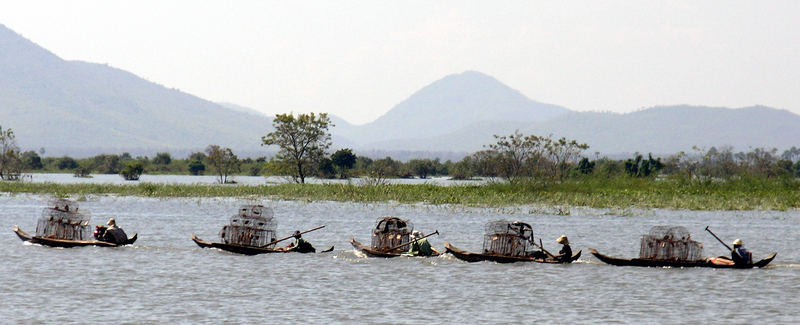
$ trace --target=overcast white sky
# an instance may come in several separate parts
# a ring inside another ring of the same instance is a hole
[[[348,1],[81,1],[0,1],[0,22],[63,58],[107,64],[137,74],[145,79],[217,102],[229,102],[266,112],[330,112],[358,125],[372,121],[417,90],[449,74],[472,70],[489,74],[532,99],[577,110],[627,112],[656,105],[685,104],[738,107],[760,104],[800,112],[800,1]]]

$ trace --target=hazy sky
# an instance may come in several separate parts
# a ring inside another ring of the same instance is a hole
[[[449,74],[475,70],[489,74],[532,99],[577,110],[627,112],[656,105],[685,104],[738,107],[760,104],[800,112],[800,1],[311,1],[75,1],[0,1],[0,22],[65,59],[103,63],[135,73],[145,79],[217,102],[230,102],[266,112],[329,112],[357,124],[372,121],[417,90]]]

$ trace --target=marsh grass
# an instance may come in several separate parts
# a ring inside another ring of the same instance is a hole
[[[440,186],[427,184],[413,185],[401,184],[381,185],[325,184],[288,184],[249,186],[245,185],[194,185],[141,183],[134,185],[31,183],[21,182],[0,182],[0,192],[48,194],[59,196],[84,196],[92,194],[111,194],[125,196],[163,197],[263,197],[288,200],[373,202],[392,201],[407,203],[450,204],[493,207],[534,204],[561,207],[562,214],[569,214],[569,208],[562,207],[579,206],[616,209],[625,208],[655,208],[701,210],[783,210],[800,208],[800,181],[793,179],[740,178],[723,181],[687,181],[683,179],[613,178],[590,177],[555,183],[543,184],[532,182],[512,184],[494,182],[484,185]]]

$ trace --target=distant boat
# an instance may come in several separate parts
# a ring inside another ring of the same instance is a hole
[[[379,257],[388,258],[404,256],[411,242],[410,236],[413,230],[413,224],[408,220],[390,216],[379,217],[376,222],[376,226],[372,231],[372,242],[370,246],[365,245],[351,237],[349,241],[354,248],[359,251],[370,257]],[[442,253],[432,248],[433,252],[432,256],[437,256]]]
[[[550,254],[540,246],[535,245],[532,227],[528,224],[520,221],[510,222],[506,220],[489,221],[485,226],[485,231],[483,245],[483,253],[473,253],[459,249],[447,242],[445,244],[446,252],[461,260],[469,262],[489,261],[500,263],[527,262],[567,264],[576,260],[582,255],[580,250],[567,258],[559,258]],[[534,250],[537,246],[541,251]]]
[[[61,199],[51,202],[50,207],[44,208],[42,214],[37,223],[36,234],[32,235],[23,231],[16,225],[12,228],[16,235],[23,241],[54,247],[67,247],[90,246],[113,247],[132,244],[137,240],[138,234],[136,234],[124,241],[119,240],[115,242],[99,240],[93,236],[89,224],[89,215],[84,211],[80,211],[77,202]],[[120,231],[120,235],[125,233]]]

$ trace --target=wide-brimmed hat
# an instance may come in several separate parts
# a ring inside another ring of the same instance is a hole
[[[739,246],[743,245],[743,243],[741,239],[738,239],[734,240],[732,244],[735,246]]]
[[[568,245],[569,243],[568,239],[566,235],[562,235],[555,241],[558,243]]]
[[[421,233],[420,232],[415,230],[415,231],[412,232],[411,236],[414,238],[419,238],[421,237]]]
[[[108,226],[114,226],[116,225],[115,220],[114,218],[110,218],[107,223]]]

